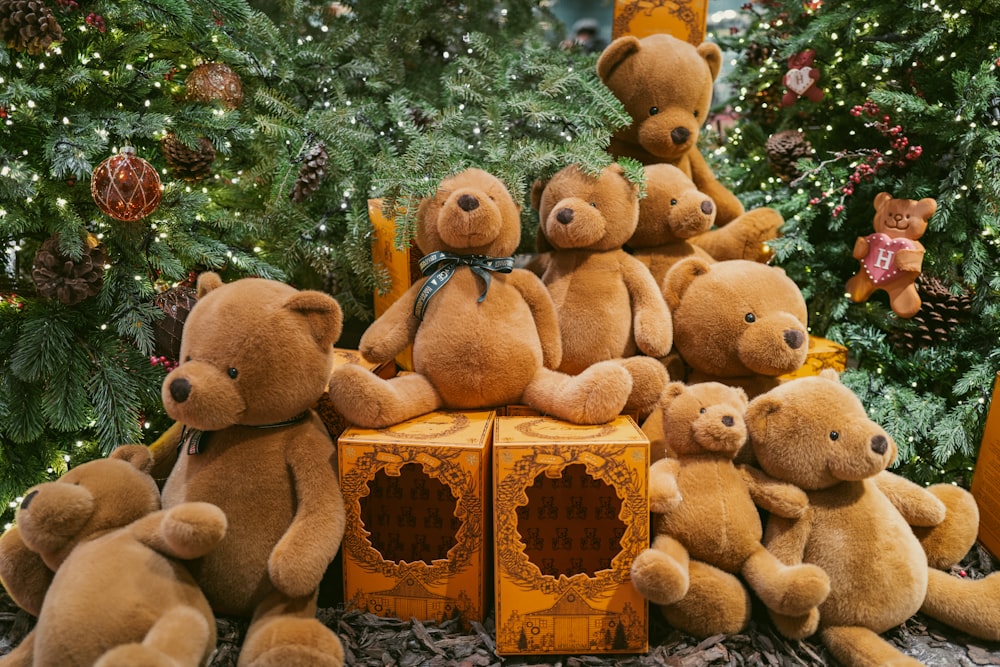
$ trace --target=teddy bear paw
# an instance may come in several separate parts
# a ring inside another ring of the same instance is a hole
[[[663,605],[673,604],[687,596],[690,581],[686,568],[669,555],[655,549],[649,548],[640,553],[633,561],[631,569],[631,580],[636,590],[654,604]]]
[[[772,600],[766,600],[761,596],[762,600],[768,607],[779,613],[789,616],[805,616],[825,601],[830,591],[830,582],[827,573],[817,566],[810,564],[801,564],[787,568],[776,590],[781,594]]]
[[[239,667],[342,667],[344,663],[344,652],[342,644],[337,635],[313,618],[293,618],[283,617],[274,619],[248,631],[238,662]]]
[[[179,558],[192,559],[203,556],[213,549],[224,537],[227,527],[227,519],[221,509],[214,505],[204,502],[187,502],[166,510],[161,526],[164,540],[170,548]]]

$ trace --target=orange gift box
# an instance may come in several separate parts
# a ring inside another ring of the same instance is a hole
[[[1000,372],[998,372],[994,386],[993,393],[971,485],[971,491],[979,506],[980,516],[979,541],[995,556],[1000,557]]]
[[[666,33],[697,46],[703,42],[706,36],[708,0],[615,0],[612,30],[612,38],[630,35],[641,38],[654,34]]]
[[[394,220],[385,217],[382,211],[382,200],[373,199],[368,201],[368,214],[374,230],[372,246],[372,254],[373,262],[386,270],[390,280],[390,288],[384,293],[377,290],[373,297],[373,308],[376,319],[382,314],[410,288],[414,283],[422,277],[418,264],[420,257],[411,252],[410,248],[400,249],[396,247],[396,233]],[[409,371],[413,371],[412,347],[408,347],[396,356],[396,362],[399,367]]]
[[[839,372],[846,370],[848,351],[846,347],[836,342],[810,335],[808,341],[808,351],[805,363],[796,371],[780,376],[780,380],[788,380],[793,378],[818,375],[824,369],[830,368]]]
[[[547,417],[503,416],[496,419],[493,448],[494,496],[494,565],[496,652],[501,655],[534,654],[645,653],[648,649],[648,604],[631,584],[630,571],[634,558],[649,545],[648,473],[649,441],[632,419],[626,416],[598,426],[582,426]]]
[[[380,616],[438,622],[458,615],[467,626],[471,620],[482,622],[487,603],[488,565],[489,452],[495,417],[494,411],[466,412],[433,412],[384,429],[348,428],[338,442],[340,482],[346,509],[346,529],[341,550],[343,558],[344,596],[347,607],[368,611]]]

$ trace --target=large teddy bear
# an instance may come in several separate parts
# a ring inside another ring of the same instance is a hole
[[[918,239],[922,237],[937,206],[936,200],[929,198],[918,200],[898,199],[886,192],[881,192],[874,199],[875,215],[873,221],[874,233],[856,239],[852,256],[861,263],[859,270],[846,284],[846,292],[854,302],[864,302],[879,288],[888,294],[890,307],[901,318],[911,318],[920,310],[922,303],[915,282],[921,271],[925,249]]]
[[[716,260],[739,259],[762,261],[770,257],[765,243],[776,237],[784,219],[775,209],[761,208],[746,212],[740,200],[716,178],[698,146],[700,128],[706,122],[711,103],[714,82],[721,68],[722,54],[716,43],[704,42],[697,47],[667,34],[655,34],[640,39],[634,36],[619,37],[608,45],[597,62],[597,72],[601,80],[622,103],[634,122],[612,136],[609,150],[615,158],[628,157],[636,159],[644,164],[667,163],[677,167],[694,182],[697,188],[712,199],[717,210],[715,223],[720,227],[734,225],[734,229],[726,234],[706,233],[693,238],[691,242],[702,247]]]
[[[765,531],[765,546],[786,564],[810,563],[821,567],[830,577],[831,593],[815,612],[799,616],[772,615],[778,629],[788,637],[801,638],[816,632],[835,657],[846,665],[919,665],[878,636],[919,611],[974,636],[993,641],[1000,640],[1000,573],[978,580],[963,579],[928,564],[941,562],[934,539],[921,541],[913,528],[923,531],[940,527],[951,533],[949,550],[968,551],[976,536],[974,523],[951,515],[969,506],[968,493],[946,484],[923,488],[887,471],[898,453],[894,440],[876,423],[868,418],[865,408],[849,388],[841,384],[835,371],[826,369],[820,375],[791,380],[750,401],[746,415],[749,437],[757,462],[765,473],[805,490],[810,504],[804,515],[793,520],[772,515]]]
[[[587,174],[576,165],[567,166],[545,181],[536,181],[532,190],[532,205],[539,213],[539,231],[550,250],[539,255],[537,269],[555,304],[562,344],[562,361],[557,370],[576,375],[599,361],[615,359],[628,369],[633,379],[633,389],[625,409],[646,416],[669,380],[665,368],[657,359],[668,354],[672,344],[672,327],[670,315],[657,283],[645,265],[623,249],[623,244],[634,233],[639,215],[638,187],[627,179],[621,166],[613,163],[596,175]]]
[[[699,637],[742,631],[751,618],[752,607],[747,585],[769,609],[791,616],[807,614],[827,597],[830,582],[821,568],[806,564],[784,565],[761,544],[763,532],[758,506],[776,515],[797,518],[807,510],[806,493],[789,484],[773,480],[755,468],[735,465],[733,460],[746,442],[747,434],[743,416],[748,400],[743,390],[712,382],[689,385],[672,381],[643,427],[653,449],[649,483],[654,538],[650,548],[636,556],[631,569],[633,585],[648,599],[659,606],[668,624]]]
[[[613,361],[598,362],[574,376],[556,371],[563,357],[557,317],[550,294],[537,276],[524,268],[514,268],[512,255],[521,241],[520,209],[500,179],[480,169],[468,169],[441,181],[435,195],[422,201],[417,213],[416,243],[426,255],[420,260],[426,278],[417,282],[366,329],[358,346],[362,356],[370,362],[386,362],[412,343],[414,372],[385,380],[353,363],[336,368],[330,384],[331,403],[350,422],[367,428],[380,428],[439,409],[474,409],[524,403],[544,413],[576,423],[604,423],[619,415],[631,393],[632,379],[623,366]]]
[[[183,426],[177,458],[162,490],[164,508],[190,501],[209,501],[224,510],[230,525],[226,536],[215,550],[192,563],[191,570],[217,614],[252,618],[239,657],[239,665],[343,665],[343,652],[339,638],[315,618],[317,594],[322,577],[340,548],[346,514],[338,482],[336,448],[321,419],[311,408],[326,390],[334,360],[333,344],[341,334],[342,312],[335,299],[319,291],[299,290],[277,281],[246,277],[224,285],[217,273],[205,272],[197,279],[198,300],[184,323],[179,366],[165,377],[161,395],[167,414]]]
[[[777,385],[781,375],[797,370],[806,360],[808,346],[807,323],[807,306],[800,290],[781,268],[744,260],[731,260],[712,263],[694,257],[681,260],[669,270],[661,286],[672,315],[674,331],[674,350],[684,363],[671,365],[671,378],[691,383],[713,381],[740,387],[753,397]]]
[[[20,644],[0,661],[4,667],[42,665],[96,665],[100,667],[131,667],[137,665],[204,666],[217,645],[215,619],[208,602],[182,561],[203,556],[219,543],[226,531],[226,518],[219,508],[206,503],[186,503],[161,511],[159,490],[151,476],[152,456],[145,446],[129,445],[117,448],[108,458],[96,459],[73,468],[54,481],[29,488],[16,512],[16,523],[0,539],[0,580],[17,603],[37,617],[37,623]]]

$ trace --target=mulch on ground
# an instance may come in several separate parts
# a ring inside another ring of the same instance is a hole
[[[817,641],[789,641],[775,632],[762,612],[743,633],[699,639],[680,633],[666,625],[654,608],[650,614],[650,650],[646,655],[496,656],[492,616],[466,630],[456,619],[438,623],[382,618],[369,613],[328,606],[319,611],[319,618],[340,635],[345,647],[346,665],[361,667],[612,667],[781,666],[834,666],[838,664]],[[919,614],[883,636],[902,651],[931,667],[1000,667],[1000,642],[987,642],[966,636]],[[33,618],[21,610],[0,589],[0,656],[18,644],[32,626]],[[235,667],[246,624],[240,620],[218,618],[218,648],[210,663],[211,667]],[[994,561],[987,552],[977,545],[954,571],[978,579],[994,571]]]

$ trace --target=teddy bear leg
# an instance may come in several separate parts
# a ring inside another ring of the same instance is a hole
[[[742,573],[749,586],[758,596],[767,608],[780,614],[790,616],[803,616],[823,602],[830,592],[829,576],[818,566],[806,563],[793,565],[787,565],[783,563],[764,547],[760,546],[745,562],[742,568]]]
[[[336,368],[331,377],[329,395],[334,408],[349,422],[365,428],[380,428],[397,424],[407,419],[431,412],[442,406],[442,399],[426,377],[418,373],[407,374],[386,380],[358,365],[346,364]]]
[[[304,598],[290,599],[275,590],[259,605],[247,631],[238,661],[238,667],[342,667],[344,663],[343,647],[338,636],[315,617],[316,608],[316,594]]]
[[[820,616],[817,608],[813,608],[806,615],[798,616],[786,616],[769,610],[769,615],[777,631],[783,636],[790,639],[799,640],[813,635],[817,630],[819,623]]]
[[[671,626],[697,637],[706,637],[717,634],[736,634],[745,628],[751,617],[752,606],[750,594],[738,578],[729,573],[699,561],[691,560],[688,567],[690,583],[687,595],[677,603],[660,608],[665,619]]]
[[[929,486],[926,490],[943,502],[946,508],[945,520],[934,527],[913,527],[913,531],[921,543],[928,558],[928,562],[931,567],[945,571],[959,562],[967,555],[974,545],[978,535],[980,515],[977,502],[970,492],[953,484],[942,483]]]
[[[632,380],[627,370],[617,361],[609,360],[596,363],[574,376],[543,368],[539,369],[523,392],[523,400],[532,407],[561,419],[579,424],[599,424],[608,422],[620,414],[628,399],[632,386]]]
[[[767,262],[773,254],[767,246],[767,242],[777,237],[780,228],[784,221],[780,213],[772,208],[763,207],[746,212],[723,226],[709,231],[691,238],[689,242],[703,249],[716,261],[742,259],[759,262]]]
[[[44,562],[39,554],[29,548],[24,542],[17,525],[13,525],[0,538],[0,583],[17,605],[35,617],[39,615],[44,598],[54,577],[54,573]]]
[[[685,547],[676,540],[666,535],[659,535],[653,541],[650,547],[637,555],[631,567],[631,579],[633,586],[646,598],[657,605],[669,605],[677,602],[687,595],[689,588],[689,579],[688,575],[689,555]]]
[[[34,663],[34,646],[35,630],[33,629],[26,634],[18,645],[8,653],[0,658],[0,664],[4,667],[33,667]]]
[[[994,573],[982,579],[974,580],[955,576],[937,569],[929,568],[928,590],[921,611],[926,614],[970,635],[991,641],[1000,641],[1000,573]]]
[[[142,642],[119,646],[109,651],[94,663],[94,667],[196,667],[204,663],[215,649],[216,637],[214,617],[210,622],[202,613],[191,607],[179,606],[171,609],[158,619]]]
[[[632,377],[632,389],[623,411],[637,414],[640,421],[644,419],[652,412],[659,398],[670,379],[666,368],[661,362],[654,358],[646,356],[633,356],[622,360],[623,365]]]
[[[866,275],[862,269],[846,282],[845,291],[851,300],[856,303],[861,303],[866,301],[875,291],[877,286]]]
[[[868,628],[853,626],[849,627],[829,627],[821,631],[822,641],[838,661],[848,667],[922,667],[923,663],[906,655]]]
[[[900,318],[910,318],[917,314],[922,306],[921,301],[918,291],[914,285],[911,283],[901,289],[897,288],[890,290],[889,295],[890,307]]]

